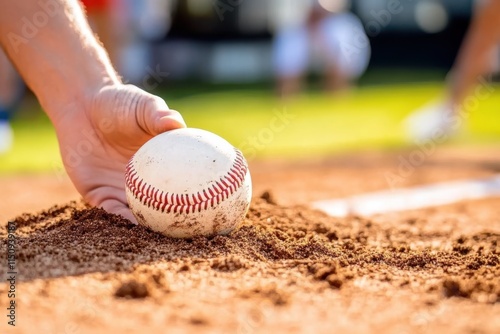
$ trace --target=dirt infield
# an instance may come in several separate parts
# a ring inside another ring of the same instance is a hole
[[[331,218],[306,206],[310,201],[387,188],[385,174],[398,168],[399,155],[366,154],[304,163],[261,162],[252,166],[255,194],[251,209],[244,224],[230,235],[188,240],[169,239],[77,201],[57,206],[38,214],[24,214],[12,220],[16,225],[18,275],[17,290],[17,327],[8,329],[6,317],[0,324],[3,333],[76,333],[207,332],[248,333],[291,332],[408,333],[413,332],[482,333],[499,333],[500,326],[500,199],[473,201],[434,208],[375,216],[369,219],[357,217]],[[447,151],[437,155],[402,181],[406,185],[492,175],[498,171],[500,163],[491,153],[469,154],[467,160],[461,160],[464,154]],[[7,283],[0,284],[0,305],[8,305]],[[5,245],[7,233],[4,222],[0,235]],[[6,252],[1,252],[0,261],[6,267]]]

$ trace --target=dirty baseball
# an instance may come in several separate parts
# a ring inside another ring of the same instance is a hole
[[[126,192],[129,205],[134,215],[139,223],[167,236],[185,238],[201,235],[227,234],[235,228],[244,218],[249,207],[251,196],[251,178],[246,161],[241,152],[219,136],[204,130],[190,128],[175,130],[156,136],[141,147],[129,162],[126,172]]]

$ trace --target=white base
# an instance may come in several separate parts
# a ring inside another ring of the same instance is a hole
[[[424,186],[402,189],[374,192],[342,199],[335,199],[312,202],[313,207],[322,211],[331,216],[339,217],[343,217],[351,215],[368,216],[390,212],[417,209],[454,203],[461,201],[500,196],[500,176],[496,176],[491,178],[483,179],[457,181],[440,183]]]

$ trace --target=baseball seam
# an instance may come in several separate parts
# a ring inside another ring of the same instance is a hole
[[[236,157],[230,170],[210,187],[201,190],[192,194],[179,194],[162,191],[147,183],[139,176],[133,164],[133,157],[126,167],[125,179],[127,187],[136,199],[149,208],[153,208],[164,213],[189,213],[200,212],[217,205],[226,199],[242,186],[248,169],[246,162],[242,154],[239,150],[235,149],[236,153]]]

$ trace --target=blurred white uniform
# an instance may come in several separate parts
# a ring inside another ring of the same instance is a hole
[[[277,77],[292,77],[300,75],[309,70],[311,66],[315,68],[317,64],[332,66],[345,77],[349,79],[355,79],[362,75],[368,66],[371,52],[369,42],[361,22],[356,16],[350,13],[339,13],[322,19],[315,28],[309,28],[306,23],[296,26],[283,29],[276,34],[273,49],[273,66]]]

